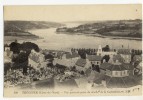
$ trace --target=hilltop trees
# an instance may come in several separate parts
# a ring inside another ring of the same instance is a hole
[[[142,54],[142,50],[137,50],[133,49],[131,50],[132,54],[137,55],[141,55]]]
[[[20,52],[20,50],[27,51],[25,52],[29,54],[31,51],[33,49],[38,52],[40,51],[40,50],[37,44],[30,42],[24,42],[21,44],[16,42],[18,41],[16,39],[14,43],[13,41],[9,46],[10,46],[10,52],[11,50],[14,54],[15,53],[19,54]]]
[[[107,45],[101,49],[104,51],[110,51],[110,49],[109,45]]]
[[[26,51],[26,53],[30,54],[31,50],[33,49],[37,52],[41,51],[40,50],[37,44],[30,42],[23,42],[20,46],[20,50]]]
[[[16,42],[18,41],[16,39],[14,43],[13,41],[10,45],[10,49],[13,53],[12,58],[12,63],[13,61],[12,67],[13,69],[22,68],[23,68],[23,73],[26,73],[27,72],[28,62],[28,57],[31,52],[32,48],[33,49],[38,52],[40,51],[40,50],[37,44],[30,42],[24,42],[21,44]]]
[[[19,53],[20,51],[20,43],[17,43],[17,40],[16,40],[9,45],[10,47],[10,51],[12,51],[14,53]]]
[[[103,60],[105,60],[105,62],[108,62],[110,58],[110,56],[109,55],[105,55],[105,57],[104,55],[101,61],[103,64]]]
[[[78,49],[78,54],[79,54],[81,58],[86,59],[86,52],[84,50],[80,49],[79,51]]]

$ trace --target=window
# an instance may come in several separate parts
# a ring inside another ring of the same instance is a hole
[[[118,72],[115,72],[115,75],[118,75]]]
[[[96,63],[99,64],[99,62]]]
[[[129,73],[128,69],[126,72],[127,76]]]
[[[120,76],[122,76],[122,72],[120,72]]]
[[[126,74],[125,70],[124,72],[124,76]]]

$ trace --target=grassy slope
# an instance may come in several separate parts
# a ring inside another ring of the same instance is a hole
[[[23,35],[26,36],[24,35],[32,36],[32,34],[28,32],[28,30],[35,29],[44,29],[52,27],[58,27],[62,26],[62,24],[53,22],[38,21],[4,21],[4,35],[7,36],[19,36]]]
[[[65,29],[66,32],[73,33],[77,33],[79,32],[85,34],[90,34],[94,35],[94,34],[96,35],[97,33],[104,36],[112,36],[123,37],[142,38],[142,20],[122,20],[120,21],[107,21],[95,22],[97,23],[93,22],[92,22],[80,25],[78,27],[70,28]]]

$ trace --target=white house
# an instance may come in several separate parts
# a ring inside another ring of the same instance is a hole
[[[92,65],[99,65],[100,66],[102,58],[101,56],[97,55],[87,55],[86,58],[90,61]]]
[[[72,52],[65,52],[59,60],[59,58],[55,58],[53,62],[54,65],[58,64],[63,65],[69,68],[73,67],[79,58],[79,55],[75,52],[70,53]]]
[[[129,76],[130,73],[133,73],[133,66],[131,64],[121,63],[117,60],[115,60],[117,61],[112,64],[106,62],[101,64],[100,69],[101,71],[100,72],[107,75],[107,76],[116,77],[122,77]]]
[[[80,72],[84,72],[91,67],[91,64],[89,60],[88,59],[84,59],[80,58],[81,59],[78,59],[75,65],[77,71]]]
[[[10,51],[10,47],[6,45],[4,48],[4,55],[5,57],[9,57],[9,59],[12,55],[13,53],[14,52]]]
[[[102,64],[101,63],[100,70],[102,70],[99,74],[97,79],[94,80],[96,81],[94,81],[96,85],[96,86],[100,86],[101,84],[106,87],[109,88],[124,88],[136,86],[138,83],[133,76],[133,75],[130,74],[133,73],[133,66],[131,64],[121,63],[117,60],[114,64],[110,64],[106,62]]]
[[[107,51],[103,51],[101,46],[100,44],[97,51],[97,55],[102,56],[102,57],[106,55],[109,55],[111,59],[114,55],[117,55],[117,52],[113,50]]]
[[[41,68],[46,67],[48,62],[45,60],[45,56],[44,55],[40,53],[35,51],[36,50],[31,50],[31,52],[28,58],[28,65],[36,69],[37,69]]]

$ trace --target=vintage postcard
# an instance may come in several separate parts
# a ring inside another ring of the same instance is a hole
[[[42,6],[35,5],[23,6],[25,5],[13,6],[15,5],[4,6],[4,74],[4,97],[28,97],[71,96],[129,96],[142,95],[142,4],[95,4],[93,5],[40,5]]]

